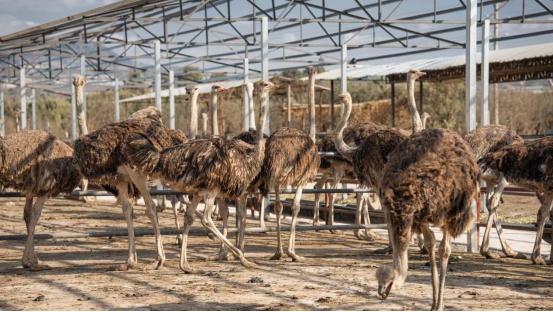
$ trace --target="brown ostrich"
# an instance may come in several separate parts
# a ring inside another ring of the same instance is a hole
[[[475,202],[478,191],[479,169],[472,151],[463,139],[455,132],[443,129],[426,129],[413,135],[402,144],[402,148],[395,149],[389,156],[387,165],[382,176],[381,197],[391,235],[393,251],[393,266],[382,266],[377,270],[378,292],[383,299],[387,297],[393,287],[400,288],[403,284],[408,274],[408,248],[411,240],[412,232],[423,234],[432,269],[433,301],[432,310],[442,310],[444,306],[443,299],[448,260],[451,250],[451,240],[461,234],[471,225],[473,218],[471,207]],[[440,228],[444,234],[439,249],[439,277],[435,257],[435,238],[429,224]]]
[[[481,166],[482,178],[488,190],[486,201],[486,207],[488,210],[488,218],[480,249],[480,253],[488,258],[496,258],[499,256],[489,250],[489,237],[492,225],[496,225],[495,226],[504,254],[509,257],[515,257],[519,254],[512,249],[502,235],[502,229],[501,224],[497,216],[497,211],[502,193],[507,183],[507,181],[500,172]],[[507,145],[523,143],[523,139],[505,126],[499,125],[490,125],[475,129],[466,134],[464,138],[473,150],[478,161],[485,157],[488,153],[492,153]]]
[[[315,175],[320,164],[320,158],[318,154],[318,149],[314,139],[316,135],[314,126],[310,126],[310,133],[308,134],[300,130],[284,127],[278,129],[271,135],[267,141],[265,161],[264,160],[262,172],[263,189],[266,194],[273,188],[276,197],[275,206],[277,229],[277,249],[274,255],[271,259],[278,260],[282,258],[283,254],[283,248],[281,236],[281,218],[283,207],[280,198],[280,193],[282,188],[289,185],[296,189],[292,209],[292,220],[291,229],[287,253],[294,261],[299,261],[302,259],[295,253],[295,229],[300,209],[300,202],[303,189],[308,182],[312,180]],[[310,124],[314,123],[315,114],[314,101],[310,101]]]
[[[545,137],[534,141],[522,142],[504,146],[494,152],[486,154],[479,162],[482,166],[500,173],[508,181],[514,184],[523,186],[535,192],[540,195],[541,203],[537,216],[538,228],[531,258],[534,264],[546,264],[542,256],[541,257],[540,247],[545,224],[548,218],[553,219],[553,137]],[[550,256],[549,263],[553,265],[553,247]]]
[[[180,266],[183,271],[190,273],[197,272],[188,265],[187,252],[188,233],[194,221],[194,215],[199,202],[203,197],[206,205],[201,222],[206,228],[225,244],[228,249],[239,259],[244,266],[249,267],[255,266],[245,258],[241,250],[235,247],[217,228],[212,220],[215,198],[230,199],[238,199],[238,211],[244,212],[243,198],[249,186],[261,170],[265,153],[265,139],[259,132],[256,145],[248,144],[240,140],[227,140],[216,137],[208,139],[191,140],[183,144],[166,149],[161,149],[151,143],[147,137],[135,139],[130,145],[135,162],[149,164],[150,174],[161,179],[172,186],[176,190],[193,194],[192,202],[186,211],[183,228],[183,239],[181,253]],[[261,115],[260,128],[264,127],[268,112],[268,101],[263,99],[261,107]],[[267,96],[273,85],[269,82],[264,82],[264,92]],[[244,231],[242,222],[239,235],[243,235]]]
[[[407,136],[401,133],[397,130],[388,128],[374,129],[369,133],[363,136],[359,135],[357,143],[347,144],[344,140],[344,132],[350,115],[352,110],[352,101],[349,92],[341,96],[342,106],[342,116],[338,126],[338,131],[335,137],[335,146],[337,150],[343,157],[351,162],[354,171],[362,186],[375,188],[378,194],[381,183],[383,171],[388,159],[388,155],[398,146],[406,140]],[[373,237],[375,236],[368,230],[369,235]]]
[[[72,151],[71,147],[54,136],[44,131],[34,130],[26,130],[0,138],[0,184],[20,191],[25,194],[24,218],[27,229],[27,238],[22,260],[23,267],[36,271],[48,267],[41,263],[34,250],[34,237],[35,229],[41,214],[43,206],[47,198],[55,196],[61,193],[69,193],[81,182],[81,177],[78,171],[72,164]]]
[[[74,144],[74,149],[73,161],[78,167],[82,175],[87,178],[98,178],[112,175],[116,176],[116,187],[118,195],[117,200],[122,206],[128,228],[129,252],[126,268],[128,269],[137,267],[137,258],[134,239],[133,214],[133,208],[129,201],[128,189],[133,183],[144,199],[147,207],[146,214],[152,223],[154,231],[157,257],[154,263],[156,268],[163,267],[165,258],[157,216],[157,209],[149,193],[148,184],[148,163],[140,163],[132,162],[129,153],[129,146],[137,135],[148,138],[151,143],[160,148],[169,147],[186,141],[186,137],[180,131],[169,131],[161,122],[161,113],[154,107],[147,107],[134,114],[128,119],[121,122],[109,124],[77,139]]]

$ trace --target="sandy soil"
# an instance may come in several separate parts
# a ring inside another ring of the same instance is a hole
[[[53,268],[38,272],[30,272],[20,267],[23,241],[0,241],[0,309],[65,310],[73,309],[202,310],[206,309],[217,310],[324,310],[331,309],[350,310],[425,310],[430,308],[431,295],[430,272],[426,257],[421,255],[413,248],[410,254],[410,275],[403,289],[393,292],[385,302],[377,299],[374,272],[379,265],[390,262],[391,257],[377,252],[386,243],[358,241],[351,233],[331,234],[326,232],[300,233],[297,238],[297,252],[307,258],[303,263],[268,260],[276,245],[274,234],[247,235],[247,257],[258,264],[259,269],[245,269],[236,261],[222,262],[205,261],[205,257],[216,254],[219,244],[205,236],[191,238],[190,245],[191,264],[207,273],[187,276],[178,270],[178,250],[173,237],[165,236],[164,241],[168,260],[163,270],[116,271],[115,267],[126,260],[127,237],[44,240],[37,241],[37,254]],[[507,310],[553,310],[553,266],[532,266],[528,260],[503,259],[487,260],[478,255],[471,255],[454,251],[447,280],[446,308],[455,310],[476,309]],[[112,229],[123,229],[125,225],[119,209],[103,203],[83,203],[65,200],[49,200],[36,233],[65,234]],[[22,201],[0,200],[1,235],[25,233],[22,219]],[[137,238],[139,259],[145,267],[154,257],[153,238],[148,236]],[[136,207],[135,222],[137,228],[148,228],[148,222],[143,207]],[[160,217],[161,226],[173,226],[170,212],[163,212]]]

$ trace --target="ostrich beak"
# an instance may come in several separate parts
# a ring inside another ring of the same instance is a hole
[[[378,293],[381,299],[384,300],[387,298],[390,292],[393,285],[393,282],[392,282],[385,288],[385,290],[383,286],[379,286],[378,291]]]

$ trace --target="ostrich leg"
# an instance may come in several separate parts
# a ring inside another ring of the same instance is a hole
[[[319,225],[320,211],[320,193],[316,193],[315,196],[314,206],[313,219],[313,223],[314,227]],[[314,189],[323,189],[325,182],[326,184],[327,178],[323,177],[319,180],[318,180],[314,186]]]
[[[357,193],[356,196],[356,203],[355,220],[355,224],[362,224],[362,216],[365,199],[361,193]],[[362,240],[363,238],[360,233],[361,233],[361,229],[355,229],[354,231],[353,229],[354,235],[357,239]]]
[[[153,230],[154,231],[157,256],[153,263],[156,270],[163,267],[166,258],[165,257],[157,215],[157,209],[155,204],[150,194],[148,189],[146,177],[138,175],[138,174],[131,170],[126,170],[133,183],[134,183],[143,197],[146,204],[146,214],[152,224]]]
[[[180,246],[182,243],[182,236],[181,229],[178,216],[178,211],[177,204],[180,202],[178,197],[176,196],[172,196],[171,199],[172,210],[173,212],[175,223],[177,231],[176,243]]]
[[[117,184],[118,196],[118,201],[122,206],[123,213],[127,224],[128,236],[128,258],[125,270],[128,269],[136,268],[138,263],[136,250],[135,245],[134,231],[133,220],[133,208],[129,201],[128,192],[128,184],[125,182],[121,182]]]
[[[256,267],[256,265],[245,258],[243,253],[228,240],[217,228],[214,223],[212,219],[212,215],[214,208],[215,210],[214,204],[215,196],[209,195],[211,196],[206,197],[205,203],[206,207],[204,211],[203,217],[201,221],[203,226],[204,226],[215,235],[218,239],[222,241],[231,252],[239,259],[243,266],[250,268]]]
[[[194,215],[198,205],[201,197],[197,194],[192,197],[192,202],[188,207],[186,211],[184,216],[182,236],[181,252],[179,265],[180,269],[186,273],[192,274],[199,272],[196,270],[191,268],[188,263],[187,254],[187,247],[188,237],[189,231],[194,222]]]
[[[436,255],[435,245],[436,241],[434,234],[427,224],[421,228],[424,239],[424,245],[428,253],[431,266],[432,281],[433,291],[433,301],[432,306],[433,308],[437,306],[437,301],[439,291],[438,288],[439,281],[438,280],[439,277],[438,272],[436,261],[435,259]]]
[[[27,227],[28,229],[28,233],[24,251],[23,256],[22,263],[24,268],[29,268],[32,270],[40,270],[49,268],[47,265],[41,264],[38,258],[35,253],[34,248],[34,234],[36,225],[41,215],[42,209],[45,202],[47,198],[46,196],[39,196],[36,200],[31,210]],[[26,198],[26,207],[29,200]],[[31,200],[32,203],[32,197]]]
[[[432,310],[440,310],[440,311],[444,309],[444,302],[443,300],[445,288],[445,282],[449,257],[451,253],[451,235],[446,231],[444,231],[442,240],[440,244],[439,250],[440,262],[440,274],[439,289],[439,293],[436,305],[432,307]],[[433,301],[436,302],[435,298]]]
[[[538,229],[537,230],[534,247],[533,248],[533,252],[531,258],[533,263],[542,265],[546,263],[541,255],[541,241],[543,236],[544,228],[546,222],[549,216],[551,208],[553,201],[553,194],[544,194],[544,200],[537,214]]]
[[[290,234],[288,247],[287,252],[288,256],[292,258],[292,260],[298,262],[303,260],[303,257],[298,256],[295,251],[295,243],[296,227],[298,219],[298,215],[300,210],[300,204],[303,188],[303,186],[299,186],[296,191],[292,208],[292,220]]]
[[[33,196],[27,194],[24,209],[24,219],[26,226],[27,231],[27,235],[29,235],[29,226],[31,221],[33,205]]]
[[[281,217],[283,209],[282,202],[281,204],[280,197],[280,186],[276,185],[275,188],[275,202],[274,207],[276,215],[277,231],[277,249],[275,253],[271,258],[271,260],[279,260],[281,259],[284,252],[283,253],[283,248],[281,234]]]
[[[380,201],[379,194],[378,196],[379,192],[377,189],[375,194],[364,194],[364,202],[362,207],[362,211],[363,219],[365,224],[371,224],[369,214],[369,206],[374,210],[383,210]],[[377,239],[381,239],[382,237],[374,232],[375,231],[368,229],[364,230],[365,239],[369,241],[373,241]]]
[[[334,225],[334,206],[335,194],[333,193],[329,193],[329,198],[328,213],[327,224],[330,225]],[[334,180],[332,184],[331,183],[331,188],[336,189],[344,174],[343,170],[339,169],[335,169],[337,170],[334,170]],[[331,233],[338,233],[338,231],[334,230],[330,230]]]
[[[237,212],[238,228],[237,226],[238,231],[236,235],[237,240],[236,241],[236,246],[243,252],[245,252],[245,241],[246,217],[247,213],[246,200],[246,195],[241,195],[237,200]]]
[[[488,258],[498,258],[498,255],[496,255],[489,250],[489,237],[492,225],[495,224],[495,226],[503,251],[507,257],[515,257],[519,254],[513,250],[502,235],[503,231],[502,230],[501,224],[497,217],[497,209],[499,205],[500,199],[507,182],[502,176],[496,184],[490,197],[487,201],[487,208],[489,213],[480,251],[482,255]],[[493,183],[489,183],[490,185]]]

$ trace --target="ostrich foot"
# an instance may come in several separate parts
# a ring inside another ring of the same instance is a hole
[[[388,247],[380,248],[375,250],[374,253],[381,254],[391,254],[393,252],[393,248],[390,246],[386,246]]]
[[[329,230],[330,233],[335,234],[343,234],[343,231],[342,230],[338,230],[333,229]]]
[[[197,269],[192,268],[190,265],[186,264],[182,264],[181,263],[180,268],[185,274],[204,274],[204,271]]]
[[[126,262],[128,263],[121,264],[116,267],[116,271],[128,271],[135,270],[139,268],[137,262],[132,263],[130,262]]]
[[[545,265],[546,263],[543,257],[540,255],[541,256],[533,257],[532,258],[532,263],[538,265]]]
[[[498,259],[500,258],[499,254],[489,251],[491,250],[481,251],[481,255],[488,259]]]
[[[513,249],[509,249],[504,252],[506,257],[513,258],[519,258],[520,254],[518,252],[511,250]]]
[[[388,239],[378,234],[373,232],[374,231],[366,231],[363,235],[363,240],[371,241],[383,240]]]
[[[23,263],[23,267],[30,270],[31,271],[40,271],[47,270],[51,269],[51,267],[42,262],[37,259],[34,260],[30,262],[25,262]]]
[[[235,256],[224,249],[220,249],[218,254],[216,255],[209,256],[207,259],[209,261],[230,261],[235,259]]]
[[[253,269],[258,268],[257,264],[248,260],[244,257],[243,256],[240,260],[241,264],[245,267],[251,269]]]
[[[156,258],[156,259],[152,261],[148,267],[148,269],[151,269],[156,270],[164,268],[165,258]]]
[[[289,252],[287,253],[290,258],[292,258],[293,262],[304,262],[305,260],[305,258],[301,256],[299,256],[296,254],[292,252]]]
[[[269,259],[272,260],[280,260],[282,259],[283,251],[278,251]]]

